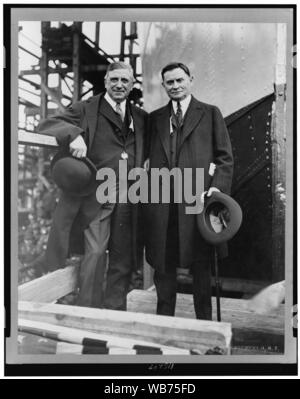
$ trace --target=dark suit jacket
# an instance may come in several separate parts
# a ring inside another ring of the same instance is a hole
[[[186,168],[204,168],[204,191],[213,186],[225,193],[229,194],[230,192],[233,169],[233,161],[230,141],[224,120],[218,108],[214,106],[200,102],[193,97],[190,104],[185,117],[179,149],[177,155],[177,165],[182,171]],[[153,267],[162,271],[164,268],[166,241],[169,211],[169,204],[160,203],[144,205],[146,235],[146,259]],[[203,240],[198,231],[196,223],[196,215],[186,214],[185,209],[188,204],[183,201],[178,207],[179,231],[180,267],[189,267],[193,262],[210,257],[212,248]],[[147,152],[150,160],[150,168],[170,168],[170,102],[169,104],[151,113],[149,117],[149,143]],[[213,177],[208,174],[211,162],[217,165]]]
[[[46,263],[49,270],[56,269],[63,266],[67,257],[70,252],[77,253],[83,250],[82,240],[83,236],[83,231],[94,218],[99,210],[99,203],[97,202],[95,193],[86,197],[75,197],[62,192],[60,199],[54,214],[52,227],[50,232],[46,254]],[[78,135],[82,135],[88,146],[87,156],[89,156],[95,133],[99,122],[100,129],[115,132],[121,128],[120,122],[112,108],[106,101],[102,101],[103,93],[90,98],[86,101],[77,102],[63,112],[54,117],[43,120],[39,126],[39,132],[48,135],[55,136],[59,145],[64,147],[69,145]],[[130,109],[133,120],[135,139],[135,167],[142,167],[144,160],[144,136],[147,115],[145,111],[130,104]],[[137,240],[139,236],[138,231],[140,223],[139,206],[134,204],[132,213],[133,239],[133,246],[134,262],[137,263],[137,255],[138,251]],[[74,245],[72,249],[72,241]]]

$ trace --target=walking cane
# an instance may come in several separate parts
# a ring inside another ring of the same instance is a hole
[[[217,321],[221,322],[221,317],[220,298],[220,285],[218,269],[218,258],[217,249],[215,245],[214,250],[214,262],[215,280],[216,295],[217,313]]]
[[[238,231],[242,222],[242,211],[238,203],[232,198],[226,194],[219,192],[214,192],[212,196],[207,201],[204,207],[204,211],[197,215],[197,223],[199,231],[204,240],[214,246],[214,262],[215,282],[216,290],[217,312],[217,321],[221,321],[220,291],[221,289],[219,278],[217,246],[230,240]],[[221,230],[212,227],[212,223],[216,220],[210,220],[210,216],[215,216],[217,215],[211,214],[213,205],[217,204],[219,204],[218,217],[223,226]],[[203,192],[201,199],[202,203],[204,202],[203,198],[205,194]],[[220,204],[223,207],[220,209]],[[224,213],[225,210],[226,216]]]

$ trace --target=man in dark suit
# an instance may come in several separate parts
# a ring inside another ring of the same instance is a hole
[[[208,197],[215,191],[221,191],[229,195],[232,177],[233,163],[230,141],[222,115],[217,107],[197,101],[191,94],[193,78],[187,66],[181,63],[172,63],[164,67],[161,73],[162,77],[162,84],[171,101],[165,106],[151,113],[149,117],[149,140],[148,151],[150,173],[153,168],[178,168],[183,172],[185,168],[192,168],[193,172],[198,168],[204,168],[204,180],[203,185]],[[193,276],[193,295],[196,317],[200,319],[211,319],[212,315],[211,298],[211,263],[213,248],[205,242],[198,232],[195,214],[186,214],[186,208],[187,204],[185,199],[180,203],[174,202],[174,183],[170,188],[171,203],[150,203],[145,205],[146,249],[146,259],[155,270],[154,277],[158,300],[157,305],[157,313],[164,315],[175,315],[177,281],[176,276],[176,268],[189,268]],[[192,182],[194,187],[196,183],[194,173]]]
[[[49,271],[63,266],[68,255],[72,251],[70,240],[78,246],[77,236],[84,241],[84,255],[81,262],[79,277],[79,287],[78,306],[103,307],[111,309],[126,310],[126,298],[132,273],[138,263],[139,249],[137,244],[138,238],[139,210],[137,205],[126,203],[98,203],[96,196],[96,185],[93,193],[85,196],[70,195],[67,191],[62,193],[54,215],[52,228],[49,237],[45,260]],[[135,167],[142,167],[144,160],[144,134],[147,114],[141,109],[129,103],[128,96],[133,87],[134,78],[131,66],[122,62],[109,64],[105,79],[106,92],[74,104],[59,115],[42,121],[39,127],[39,133],[55,136],[59,145],[68,148],[73,157],[82,158],[87,156],[94,164],[98,170],[102,168],[112,168],[118,176],[119,160],[127,161],[128,172]],[[109,250],[109,261],[106,280],[106,289],[102,288],[106,267],[106,254]]]

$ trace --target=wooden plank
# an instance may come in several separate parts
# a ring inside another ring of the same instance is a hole
[[[123,338],[140,339],[151,342],[158,343],[162,345],[171,346],[197,351],[201,354],[205,354],[208,351],[219,349],[222,354],[230,354],[231,330],[231,325],[228,323],[218,323],[213,321],[193,320],[189,320],[176,317],[161,316],[138,313],[100,309],[94,309],[82,307],[26,302],[19,301],[19,318],[38,321],[62,326],[109,334]]]
[[[248,294],[255,294],[272,283],[269,281],[251,280],[226,277],[221,276],[220,279],[221,289],[225,292],[238,292]],[[189,272],[189,269],[177,268],[177,279],[179,283],[184,284],[192,284],[192,276]],[[212,286],[215,287],[215,280],[212,276],[211,282]]]
[[[95,342],[89,342],[82,344],[76,344],[57,340],[50,337],[42,337],[38,335],[25,332],[18,332],[18,353],[25,355],[39,355],[43,354],[54,355],[67,355],[65,354],[74,355],[166,355],[193,355],[197,353],[190,353],[190,351],[176,348],[173,349],[168,347],[163,348],[150,346],[143,346],[135,345],[131,348],[127,347],[113,346],[106,346],[100,343],[100,345],[96,345]]]
[[[133,349],[137,346],[142,347],[145,349],[150,347],[166,351],[171,351],[175,354],[182,354],[189,355],[190,353],[188,350],[169,346],[166,346],[154,343],[149,344],[149,342],[140,340],[116,337],[106,334],[97,333],[79,329],[72,328],[29,320],[19,319],[18,322],[18,329],[20,332],[24,332],[48,338],[55,338],[57,340],[82,345],[86,344],[90,341],[94,345],[101,345],[107,348],[112,348],[117,347],[122,348]]]
[[[77,284],[77,270],[78,270],[76,266],[69,266],[63,269],[59,269],[46,275],[26,283],[19,286],[18,291],[18,297],[19,301],[25,301],[52,302],[66,295],[71,292],[76,288]]]
[[[55,137],[36,133],[31,133],[20,131],[19,130],[18,137],[18,143],[28,145],[35,146],[58,147],[58,144]]]
[[[233,335],[232,346],[240,346],[273,347],[275,351],[282,351],[284,343],[284,305],[281,305],[277,310],[265,315],[257,314],[247,308],[248,300],[225,298],[221,298],[221,313],[222,321],[231,324]],[[156,291],[132,290],[127,297],[127,307],[130,312],[139,312],[151,314],[155,314],[156,310]],[[194,319],[195,315],[192,295],[184,294],[177,294],[177,300],[175,317]],[[212,297],[213,313],[213,320],[217,320],[216,309],[216,300]]]
[[[93,344],[91,345],[76,344],[63,341],[59,341],[50,337],[42,337],[38,335],[25,332],[18,332],[18,353],[24,355],[40,355],[44,354],[49,355],[91,355],[134,355],[141,354],[141,350],[119,347],[106,347],[102,345],[97,346]],[[157,354],[157,352],[165,352],[158,349],[153,348],[145,351],[149,354]],[[170,350],[166,350],[167,354],[175,354]]]
[[[20,300],[32,300],[40,302],[51,302],[60,298],[70,293],[74,289],[78,271],[74,265],[73,269],[71,267],[55,271],[35,280],[34,281],[38,289],[31,290],[27,284],[33,284],[33,282],[27,283],[19,287],[19,294],[26,291],[32,292],[33,297],[28,297],[20,298]],[[250,294],[255,294],[267,285],[267,282],[261,283],[263,282],[234,279],[221,278],[221,286],[223,291],[235,291],[246,292]],[[50,284],[51,286],[50,300],[47,300],[46,292]],[[153,282],[152,278],[148,278],[146,286],[148,287],[152,286]],[[179,270],[185,270],[185,275],[188,279],[192,278],[184,268]],[[59,281],[60,283],[57,287],[52,281]],[[41,293],[43,297],[39,298],[39,293]],[[211,282],[214,283],[214,278]]]
[[[225,277],[220,277],[220,279],[221,289],[225,292],[237,292],[247,294],[255,294],[265,287],[271,283],[268,281],[249,280],[245,279],[241,279]],[[212,280],[212,286],[215,286],[215,281],[213,277]]]

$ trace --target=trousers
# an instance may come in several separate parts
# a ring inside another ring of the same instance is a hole
[[[81,262],[79,277],[79,295],[77,301],[77,305],[82,306],[113,309],[114,310],[126,310],[127,305],[126,298],[129,288],[132,272],[132,231],[131,204],[127,203],[121,204],[107,204],[101,205],[100,211],[84,232],[84,242],[85,252]]]
[[[196,318],[204,320],[212,320],[211,288],[211,275],[210,270],[211,266],[209,261],[194,262],[191,266],[191,270],[193,277],[193,284],[192,288],[193,294],[193,301]],[[176,269],[172,272],[162,273],[155,271],[154,274],[154,282],[157,294],[157,314],[161,315],[174,316],[175,314],[176,302],[177,282]]]
[[[170,206],[166,245],[166,255],[165,264],[162,272],[155,270],[153,278],[157,294],[157,314],[162,315],[175,316],[177,285],[177,281],[176,268],[180,267],[179,262],[179,246],[178,223],[178,213],[177,204],[171,204]],[[200,260],[195,262],[189,267],[193,277],[193,284],[192,288],[194,308],[197,319],[212,320],[211,289],[211,259]]]

